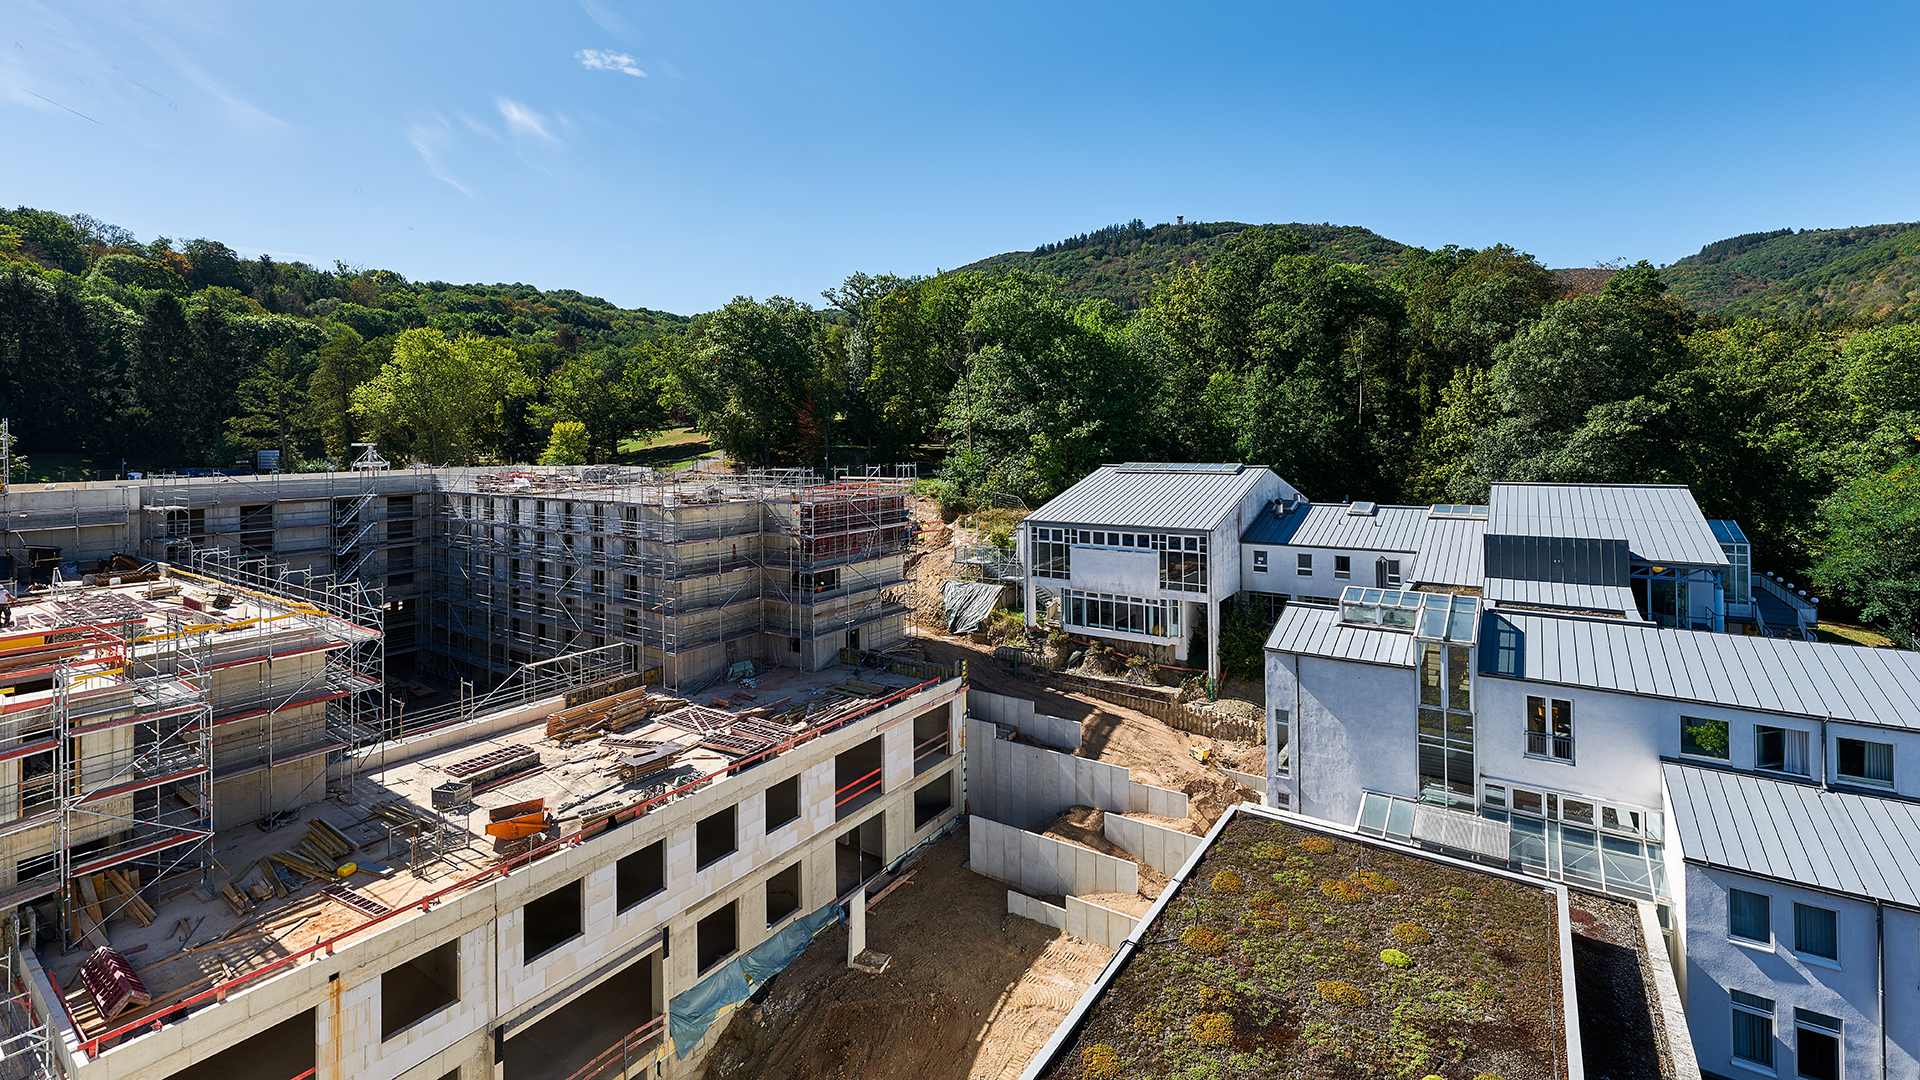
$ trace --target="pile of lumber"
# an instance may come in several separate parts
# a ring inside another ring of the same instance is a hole
[[[310,822],[306,833],[294,849],[269,856],[271,860],[313,881],[331,881],[337,878],[337,868],[358,846],[339,829],[318,818]],[[271,885],[283,896],[284,890],[275,873]]]
[[[110,918],[115,913],[125,914],[141,927],[151,926],[156,917],[154,909],[139,895],[139,870],[129,870],[124,874],[118,869],[111,868],[91,876],[91,882]]]
[[[554,713],[547,718],[545,732],[547,737],[565,744],[583,741],[607,732],[619,732],[638,725],[656,714],[684,707],[688,704],[687,700],[654,695],[644,687],[592,701]]]

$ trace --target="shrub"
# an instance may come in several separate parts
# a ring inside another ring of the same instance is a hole
[[[1219,1047],[1229,1045],[1233,1036],[1232,1018],[1226,1013],[1215,1012],[1199,1014],[1193,1018],[1191,1026],[1192,1035],[1196,1043],[1204,1047]]]
[[[1331,854],[1336,850],[1333,841],[1325,838],[1311,837],[1297,842],[1295,846],[1312,854]]]
[[[1385,894],[1394,893],[1401,890],[1401,884],[1391,878],[1372,870],[1357,870],[1352,876],[1354,880],[1373,892]]]
[[[1338,903],[1363,903],[1371,900],[1371,893],[1357,881],[1330,879],[1320,882],[1320,889],[1324,895]]]
[[[1380,959],[1389,966],[1400,969],[1405,969],[1413,966],[1413,960],[1408,954],[1397,949],[1385,949],[1380,954]]]
[[[1249,895],[1245,902],[1248,907],[1260,911],[1274,910],[1279,904],[1279,895],[1275,892],[1268,889]]]
[[[1090,1080],[1104,1080],[1121,1075],[1123,1063],[1117,1051],[1108,1044],[1095,1044],[1084,1049],[1082,1053],[1082,1074]]]
[[[1392,927],[1392,932],[1395,938],[1403,945],[1421,945],[1430,943],[1432,939],[1430,933],[1424,928],[1415,923],[1405,922]]]
[[[1236,894],[1244,892],[1245,885],[1241,877],[1231,870],[1223,870],[1215,875],[1210,883],[1213,892],[1225,894]]]
[[[1257,858],[1270,859],[1278,859],[1284,857],[1285,853],[1283,846],[1273,841],[1269,840],[1254,844],[1248,849],[1250,854]]]
[[[1182,945],[1190,951],[1200,955],[1211,956],[1218,955],[1225,949],[1225,940],[1218,932],[1206,927],[1195,926],[1189,928],[1182,933],[1180,940]]]
[[[1362,990],[1340,980],[1318,981],[1315,986],[1319,996],[1325,1001],[1348,1008],[1367,1008],[1371,1003],[1371,998]]]
[[[1132,1029],[1135,1033],[1149,1037],[1157,1037],[1163,1029],[1163,1017],[1157,1009],[1149,1008],[1142,1010],[1134,1015],[1131,1022]]]

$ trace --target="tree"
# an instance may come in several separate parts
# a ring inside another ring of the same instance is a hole
[[[575,421],[561,421],[553,426],[548,445],[538,461],[542,465],[586,465],[588,458],[588,432],[585,424]]]
[[[497,341],[467,336],[451,341],[431,328],[405,331],[395,341],[392,355],[374,378],[352,390],[353,412],[391,454],[429,463],[471,464],[498,447],[501,434],[501,408],[509,398],[533,393],[534,381],[511,346]]]
[[[665,354],[676,399],[691,413],[697,427],[719,447],[737,460],[766,464],[776,459],[790,460],[802,453],[798,429],[800,407],[820,373],[819,322],[809,307],[784,297],[774,297],[763,303],[738,296],[697,328],[692,344]]]
[[[1821,515],[1827,535],[1814,567],[1814,580],[1860,610],[1861,617],[1920,650],[1920,459],[1908,459],[1886,473],[1865,477],[1847,484],[1821,504]]]
[[[329,323],[324,340],[315,349],[315,363],[307,385],[307,424],[319,432],[326,454],[335,462],[345,464],[353,459],[352,443],[360,440],[361,429],[353,412],[353,390],[377,375],[392,354],[393,338],[385,337],[368,341],[349,326]]]
[[[588,433],[587,460],[606,461],[615,456],[623,439],[636,434],[647,439],[665,425],[665,412],[660,403],[659,370],[655,355],[644,347],[632,350],[607,349],[570,354],[547,378],[547,403],[534,406],[535,419],[550,425],[563,421],[578,421]]]

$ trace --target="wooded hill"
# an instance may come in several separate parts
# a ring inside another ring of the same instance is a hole
[[[1913,321],[1920,316],[1920,223],[1902,223],[1827,230],[1782,230],[1747,234],[1713,243],[1663,269],[1662,277],[1675,294],[1697,310],[1712,311],[1723,317],[1793,317],[1808,314],[1825,318],[1854,316],[1876,321]]]

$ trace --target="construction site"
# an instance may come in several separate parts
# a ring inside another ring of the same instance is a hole
[[[1164,875],[1114,841],[1127,817],[1194,834],[1245,790],[1189,755],[1189,738],[1120,707],[1052,693],[993,664],[990,647],[908,622],[928,577],[951,574],[950,535],[912,491],[911,469],[821,478],[803,471],[391,470],[369,449],[353,472],[14,488],[0,500],[15,623],[0,640],[0,701],[21,738],[0,769],[11,1004],[0,1009],[0,1075],[91,1077],[596,1077],[754,1073],[768,1059],[744,1052],[768,1002],[828,979],[876,1063],[898,1059],[855,1015],[892,1015],[900,982],[932,979],[983,1014],[934,1041],[949,1049],[972,1042],[985,1075],[1014,1076],[1098,969],[1121,922],[1090,932],[1081,904],[1137,912]],[[1158,794],[1152,807],[1065,808],[1032,830],[1134,865],[1134,884],[1095,892],[1017,888],[965,867],[970,840],[966,767],[993,771],[964,745],[1035,736],[967,717],[1009,708],[966,693],[968,679],[1073,718],[1079,757],[1117,761]],[[782,1035],[782,1060],[817,1060],[822,1033],[811,1023]],[[953,964],[1002,938],[995,964]]]

